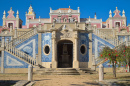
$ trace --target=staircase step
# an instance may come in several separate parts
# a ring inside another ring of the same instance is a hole
[[[98,73],[96,71],[92,70],[90,69],[92,68],[77,68],[79,69],[71,68],[41,68],[37,70],[34,74],[47,75],[80,75],[91,74]]]

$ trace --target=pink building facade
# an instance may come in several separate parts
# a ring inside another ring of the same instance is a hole
[[[19,17],[19,13],[17,10],[16,17],[14,16],[14,12],[11,7],[11,9],[8,12],[9,15],[6,18],[6,13],[4,10],[3,17],[3,24],[2,28],[0,28],[1,32],[2,30],[2,29],[6,28],[10,28],[10,26],[12,26],[14,30],[15,27],[19,29],[26,29],[34,27],[37,27],[39,24],[39,20],[43,26],[45,22],[46,23],[52,23],[55,19],[56,21],[56,23],[75,23],[73,22],[78,21],[78,23],[86,23],[86,25],[90,23],[91,23],[91,26],[98,28],[113,28],[118,27],[119,29],[120,31],[120,29],[125,27],[127,30],[126,21],[125,13],[124,9],[122,12],[122,16],[120,15],[120,11],[119,11],[116,6],[116,10],[112,13],[116,14],[113,16],[112,15],[111,9],[109,13],[109,18],[104,22],[103,23],[102,19],[97,19],[97,17],[95,13],[94,18],[80,18],[80,9],[78,6],[77,10],[74,10],[70,8],[70,5],[69,8],[60,8],[56,10],[52,10],[52,8],[50,8],[50,14],[49,12],[50,18],[40,18],[40,15],[39,18],[36,18],[36,15],[34,11],[33,10],[32,5],[31,7],[31,4],[29,8],[27,13],[26,11],[26,22],[24,26],[22,23],[23,22]]]

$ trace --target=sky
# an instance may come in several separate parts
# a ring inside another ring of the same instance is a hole
[[[19,16],[21,20],[22,18],[23,24],[24,26],[25,24],[25,12],[28,11],[30,4],[32,5],[33,9],[36,14],[36,18],[39,18],[39,15],[42,18],[49,18],[50,6],[52,9],[53,10],[57,10],[59,8],[69,8],[69,5],[72,10],[77,10],[78,7],[80,7],[80,18],[89,18],[89,15],[92,18],[94,18],[94,15],[96,11],[97,19],[102,19],[102,21],[106,21],[108,19],[109,15],[109,13],[110,9],[113,13],[117,6],[119,11],[120,9],[121,13],[120,14],[122,15],[123,8],[124,9],[126,17],[127,17],[127,24],[129,24],[130,22],[130,0],[1,0],[0,3],[0,26],[2,26],[2,20],[4,9],[6,12],[6,16],[9,14],[7,13],[10,9],[11,6],[12,8],[12,9],[15,13],[14,15],[16,16],[17,9],[19,12]],[[112,15],[114,16],[114,12]]]

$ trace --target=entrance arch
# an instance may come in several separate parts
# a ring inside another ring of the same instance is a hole
[[[57,45],[57,58],[58,64],[58,68],[72,68],[73,60],[73,42],[69,40],[62,40],[58,42]]]

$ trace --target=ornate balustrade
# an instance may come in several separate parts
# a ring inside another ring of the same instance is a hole
[[[20,59],[21,59],[26,62],[30,64],[35,65],[36,63],[36,59],[30,56],[24,52],[21,51],[16,48],[10,44],[6,43],[5,44],[5,51],[15,56]]]
[[[98,58],[95,59],[96,65],[93,65],[97,67],[98,66],[101,64],[102,64],[110,59],[103,59],[103,60],[98,57]],[[126,42],[126,41],[122,43],[118,46],[114,47],[115,50],[121,49],[119,48],[123,46],[123,45],[127,45]]]
[[[9,42],[9,44],[12,44],[10,45],[15,46],[23,42],[32,36],[35,36],[33,35],[37,34],[37,30],[38,29],[34,28],[33,29],[27,32],[26,32],[20,36],[16,38]]]
[[[98,36],[111,44],[115,46],[117,46],[123,43],[121,42],[123,41],[119,41],[118,38],[113,35],[115,33],[113,32],[110,34],[105,34],[107,33],[102,30],[100,30],[96,28],[94,28],[94,34]]]

